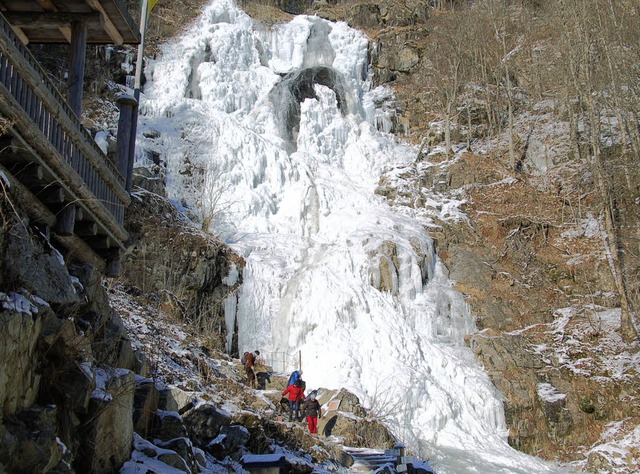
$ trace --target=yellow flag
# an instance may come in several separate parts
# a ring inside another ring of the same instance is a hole
[[[155,5],[158,3],[158,0],[148,0],[148,9],[147,14],[150,14]]]

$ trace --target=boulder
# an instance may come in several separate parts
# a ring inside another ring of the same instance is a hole
[[[56,436],[56,408],[52,406],[33,406],[15,415],[5,426],[0,425],[0,472],[3,465],[10,473],[23,473],[48,472],[58,467],[58,472],[73,472],[64,468],[69,466],[70,454]]]
[[[392,448],[396,441],[386,427],[377,421],[362,419],[339,411],[326,413],[319,421],[318,431],[325,436],[333,436],[342,439],[344,445],[355,447],[365,447],[383,449],[387,449]]]
[[[207,451],[218,459],[222,459],[229,457],[237,461],[241,458],[243,451],[242,449],[250,439],[250,434],[248,429],[241,425],[231,425],[229,426],[223,426],[220,431],[220,434],[207,445]]]
[[[154,420],[154,424],[152,432],[154,438],[164,441],[168,441],[176,438],[185,437],[187,433],[187,429],[181,416],[177,412],[158,410],[155,415]]]
[[[184,415],[184,421],[191,439],[195,440],[197,444],[203,446],[208,445],[211,440],[217,437],[222,427],[231,425],[231,418],[230,414],[218,408],[211,404],[203,404],[191,410]]]
[[[156,442],[156,444],[162,448],[174,451],[186,464],[192,473],[199,472],[199,465],[206,466],[206,461],[202,452],[202,451],[194,447],[190,439],[184,437],[180,437],[164,442]],[[164,462],[171,465],[172,464],[159,457]]]

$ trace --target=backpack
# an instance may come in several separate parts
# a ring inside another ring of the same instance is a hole
[[[246,365],[247,361],[247,358],[249,354],[249,352],[244,352],[243,356],[241,357],[241,361],[242,365]]]
[[[290,376],[288,382],[288,386],[293,384],[298,380],[300,379],[300,375],[298,371],[294,371]]]

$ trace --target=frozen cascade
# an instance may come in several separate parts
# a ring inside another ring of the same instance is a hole
[[[558,468],[513,450],[506,443],[506,429],[501,398],[464,343],[464,336],[476,330],[463,297],[452,289],[428,235],[429,220],[392,207],[374,192],[382,171],[413,161],[417,150],[376,129],[381,116],[375,106],[391,93],[383,88],[372,89],[367,67],[367,37],[343,23],[332,23],[315,17],[299,16],[268,31],[251,20],[232,0],[213,0],[187,35],[164,47],[162,56],[147,67],[148,82],[142,96],[137,165],[142,166],[153,150],[167,165],[167,192],[176,205],[199,222],[205,221],[247,261],[239,295],[225,306],[230,333],[237,313],[239,351],[257,349],[269,355],[302,353],[305,377],[310,387],[349,388],[380,415],[385,416],[394,432],[442,473],[486,472],[497,473],[560,472]]]

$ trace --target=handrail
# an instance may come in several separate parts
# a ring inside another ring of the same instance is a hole
[[[130,197],[125,188],[126,179],[113,162],[104,154],[30,52],[15,35],[5,17],[0,12],[0,82],[51,144],[79,176],[93,194],[107,209],[121,226],[124,221],[124,208],[130,203]]]

